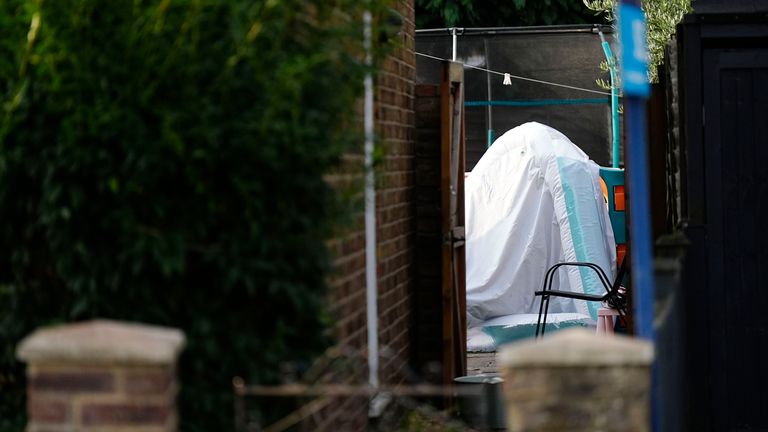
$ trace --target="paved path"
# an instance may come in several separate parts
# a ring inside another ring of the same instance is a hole
[[[496,352],[481,353],[479,352],[475,353],[471,352],[467,356],[467,375],[475,375],[483,373],[494,373],[499,372],[496,362]]]

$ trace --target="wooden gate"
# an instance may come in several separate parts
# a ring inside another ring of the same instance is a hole
[[[444,62],[442,71],[441,94],[441,166],[442,254],[443,382],[450,385],[454,377],[466,375],[466,276],[465,247],[464,206],[465,140],[464,119],[464,95],[463,68],[460,63]]]
[[[687,430],[708,431],[768,431],[768,400],[765,390],[768,385],[768,304],[763,267],[768,259],[768,231],[765,226],[768,198],[768,67],[768,28],[762,15],[749,23],[749,15],[720,16],[721,21],[702,17],[689,17],[681,28],[680,78],[683,136],[687,159],[683,171],[683,216],[687,221],[686,232],[691,243],[685,264],[684,289],[686,344],[685,368],[687,376],[689,415]]]

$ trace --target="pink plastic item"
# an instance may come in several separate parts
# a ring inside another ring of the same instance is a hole
[[[602,307],[598,311],[597,315],[598,315],[596,334],[599,335],[610,335],[614,334],[614,326],[615,322],[614,317],[619,316],[619,312],[615,309]]]

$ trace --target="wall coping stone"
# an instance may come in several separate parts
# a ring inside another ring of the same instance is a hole
[[[604,336],[596,336],[592,331],[576,328],[554,332],[540,339],[531,339],[511,344],[503,348],[499,357],[499,363],[501,367],[552,367],[617,366],[647,366],[651,363],[654,354],[652,342],[622,335]]]
[[[184,334],[180,330],[156,326],[97,319],[93,320],[38,329],[22,341],[17,348],[17,357],[22,361],[41,364],[52,363],[58,364],[133,365],[167,365],[174,364],[185,342]]]

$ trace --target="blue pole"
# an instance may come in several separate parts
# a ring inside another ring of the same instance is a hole
[[[627,97],[625,103],[626,127],[628,131],[628,141],[626,149],[628,156],[627,180],[630,196],[630,207],[631,270],[633,278],[636,330],[640,337],[655,341],[655,335],[653,326],[654,314],[653,304],[654,298],[654,278],[652,262],[652,249],[650,209],[649,167],[647,150],[645,100],[638,97]]]
[[[627,182],[629,190],[630,213],[631,267],[635,319],[637,335],[655,344],[655,332],[653,324],[655,315],[654,308],[655,290],[652,255],[648,153],[647,149],[645,100],[651,94],[647,76],[648,61],[645,16],[641,8],[640,0],[621,0],[618,10],[620,36],[622,47],[622,83],[624,90],[625,123],[628,139],[625,147],[627,156]],[[658,386],[658,369],[655,363],[652,370],[650,410],[651,414],[651,430],[656,432],[660,430]]]
[[[655,288],[651,234],[652,230],[650,217],[649,168],[647,146],[645,100],[639,97],[625,97],[625,124],[628,131],[628,141],[626,145],[627,159],[627,181],[630,197],[630,213],[631,267],[636,335],[655,343],[656,337],[653,323],[655,316],[654,308]],[[658,383],[658,367],[654,361],[651,377],[651,430],[655,432],[660,431]]]
[[[598,32],[609,69],[610,74],[611,94],[612,129],[612,168],[619,168],[620,164],[620,143],[619,120],[619,104],[618,89],[616,83],[616,63],[614,60],[613,54],[609,44],[605,39],[601,31]]]

